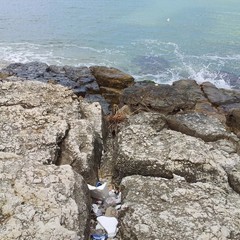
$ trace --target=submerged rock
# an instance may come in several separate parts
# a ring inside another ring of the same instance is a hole
[[[157,56],[137,56],[133,61],[133,63],[137,65],[140,69],[140,73],[143,74],[157,74],[161,72],[167,71],[170,67],[170,63],[165,59],[163,57]]]

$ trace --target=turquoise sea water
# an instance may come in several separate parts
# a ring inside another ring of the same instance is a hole
[[[193,78],[200,82],[205,81],[211,81],[220,86],[229,87],[229,78],[238,78],[240,74],[240,0],[234,0],[110,0],[0,0],[0,62],[17,62],[42,61],[49,64],[70,65],[105,65],[119,68],[132,74],[138,79],[153,79],[157,82],[168,83],[181,78]]]

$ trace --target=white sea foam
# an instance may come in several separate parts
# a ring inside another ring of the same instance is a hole
[[[10,62],[20,62],[24,63],[32,61],[41,61],[48,64],[65,65],[82,66],[103,65],[111,67],[116,67],[128,72],[133,75],[138,80],[152,80],[158,83],[166,83],[170,84],[175,81],[181,79],[194,79],[200,83],[207,81],[211,82],[219,87],[226,88],[230,88],[229,82],[221,71],[225,66],[233,63],[240,65],[240,54],[222,56],[206,54],[202,55],[186,55],[177,44],[172,42],[164,42],[152,39],[136,40],[127,46],[118,46],[113,49],[103,48],[98,49],[88,46],[81,46],[77,44],[65,44],[60,42],[52,43],[38,44],[26,42],[14,43],[0,43],[0,68]],[[139,66],[134,65],[132,59],[137,56],[149,56],[160,57],[169,62],[170,67],[163,71],[152,73],[141,73]]]

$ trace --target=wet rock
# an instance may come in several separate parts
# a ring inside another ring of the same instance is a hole
[[[97,168],[100,162],[102,147],[102,137],[100,134],[102,122],[102,115],[100,106],[88,106],[88,115],[84,114],[85,107],[72,91],[58,85],[47,84],[36,81],[19,81],[11,82],[5,81],[0,84],[0,109],[1,113],[0,150],[2,151],[15,153],[23,157],[32,159],[33,161],[45,164],[71,164],[76,171],[84,176],[88,182],[93,183],[97,180]]]
[[[94,76],[92,74],[89,68],[85,67],[74,67],[66,66],[62,67],[53,65],[48,66],[47,64],[39,62],[31,62],[26,64],[18,63],[11,64],[0,71],[0,74],[12,75],[29,80],[35,80],[48,83],[60,84],[73,90],[76,95],[80,96],[84,96],[88,93],[99,93],[99,87]]]
[[[125,209],[122,213],[120,230],[122,239],[135,239],[139,240],[152,239],[164,239],[168,240],[177,239],[184,239],[188,240],[197,239],[230,239],[237,240],[240,236],[240,231],[239,227],[240,221],[240,211],[238,207],[240,203],[239,195],[230,190],[226,191],[210,183],[200,183],[190,184],[186,182],[181,178],[175,177],[171,180],[160,178],[137,176],[130,176],[122,179],[123,195],[124,197],[122,209]]]
[[[44,63],[38,62],[31,62],[29,63],[24,64],[22,63],[15,63],[11,64],[1,71],[8,73],[10,75],[15,75],[22,78],[30,79],[43,78],[46,71],[48,67],[48,65]]]
[[[164,113],[174,113],[179,111],[193,109],[198,101],[206,100],[200,88],[195,81],[191,80],[182,80],[174,83],[172,86],[168,85],[157,85],[149,84],[142,86],[137,85],[124,89],[122,97],[121,102],[128,105],[135,110],[143,110],[148,111],[153,110]]]
[[[125,88],[132,85],[134,82],[134,78],[130,75],[123,72],[115,68],[110,68],[102,66],[92,66],[90,68],[97,81],[100,86],[112,88],[121,89]]]
[[[120,132],[118,133],[113,156],[115,160],[115,168],[114,177],[118,180],[126,176],[137,174],[149,176],[172,178],[174,173],[184,177],[189,182],[213,182],[220,186],[228,185],[227,178],[227,172],[234,168],[240,162],[240,158],[237,152],[237,148],[229,139],[224,139],[218,144],[207,143],[200,139],[178,132],[164,128],[164,119],[159,127],[158,123],[155,128],[149,124],[149,119],[148,117],[145,124],[143,120],[136,122],[132,121],[130,116],[130,125],[126,124],[126,126],[121,128]],[[213,128],[206,126],[202,134],[213,131],[214,132],[217,128]],[[221,127],[217,130],[225,132]],[[232,150],[228,151],[230,145]],[[159,119],[163,118],[160,114]],[[153,120],[152,125],[155,125]],[[144,118],[143,114],[141,117]]]
[[[224,89],[220,89],[208,82],[206,82],[201,85],[204,93],[207,98],[214,106],[218,107],[224,111],[225,112],[227,112],[234,108],[240,108],[240,92],[238,91]]]
[[[6,152],[0,152],[0,187],[1,191],[0,204],[0,221],[1,227],[0,234],[0,238],[5,240],[18,239],[38,239],[42,240],[49,239],[57,239],[61,240],[68,239],[74,240],[79,239],[87,240],[89,232],[90,199],[86,184],[81,176],[72,170],[69,165],[60,166],[50,165],[42,165],[31,158],[23,158],[12,154],[11,157]]]

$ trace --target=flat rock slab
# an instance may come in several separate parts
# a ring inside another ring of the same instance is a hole
[[[62,240],[69,239],[73,240],[82,239],[87,240],[89,231],[90,205],[90,198],[86,183],[80,175],[73,171],[69,165],[58,166],[52,165],[47,166],[32,161],[32,159],[25,159],[12,153],[6,153],[0,152],[0,210],[0,239],[3,240],[21,239],[38,240],[55,239]]]
[[[121,224],[120,230],[122,239],[127,240],[165,239],[166,240],[177,240],[181,239],[188,240],[197,239],[201,240],[220,239],[229,239],[236,240],[240,239],[240,211],[239,207],[240,201],[239,195],[231,191],[227,192],[220,188],[208,183],[198,183],[190,184],[181,178],[175,177],[171,180],[160,178],[137,176],[128,176],[122,180],[123,196],[122,216],[120,220]]]
[[[157,118],[156,114],[149,113],[145,113],[140,116],[134,116],[129,119],[130,125],[124,126],[118,134],[113,157],[115,161],[115,168],[114,177],[118,180],[126,176],[137,174],[149,176],[172,178],[174,174],[180,175],[190,182],[195,182],[199,181],[204,182],[214,182],[219,185],[223,184],[228,184],[227,173],[240,163],[240,158],[237,152],[237,146],[233,143],[224,138],[220,139],[215,142],[206,142],[199,138],[196,138],[179,132],[164,128],[163,116],[161,115]],[[205,131],[209,127],[205,124]]]
[[[181,132],[188,135],[203,139],[205,141],[215,141],[219,139],[229,138],[236,139],[237,141],[236,135],[232,134],[226,129],[226,125],[217,118],[213,116],[200,113],[192,112],[194,113],[177,114],[170,116],[167,117],[167,122],[169,127],[173,130]]]
[[[203,94],[199,85],[195,81],[191,80],[182,80],[175,82],[172,86],[163,84],[155,85],[151,83],[142,85],[137,84],[131,87],[124,89],[122,97],[121,102],[129,106],[136,111],[137,110],[152,110],[157,111],[163,113],[175,113],[179,111],[193,109],[198,101],[207,101]]]

